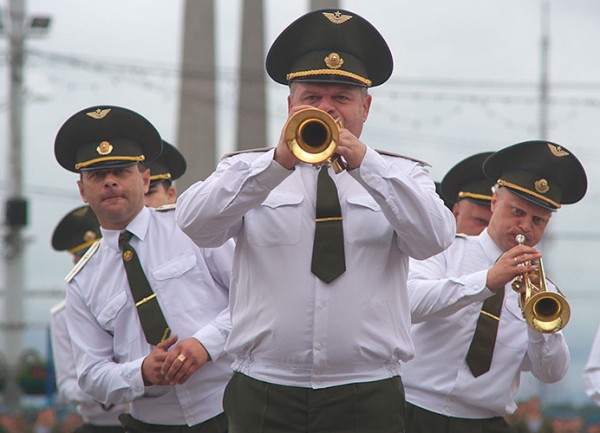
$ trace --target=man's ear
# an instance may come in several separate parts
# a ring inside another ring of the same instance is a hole
[[[80,195],[84,203],[88,203],[87,198],[86,200],[84,186],[82,180],[78,180],[77,183]]]
[[[364,99],[363,102],[363,124],[367,119],[369,114],[372,101],[372,97],[371,94],[367,94]]]
[[[457,217],[459,215],[460,211],[459,203],[461,202],[457,202],[455,203],[454,204],[452,210],[454,216]]]
[[[169,203],[175,203],[177,194],[176,190],[174,186],[170,186],[167,190],[167,198]]]
[[[494,212],[497,206],[498,197],[498,193],[496,192],[494,192],[492,196],[492,199],[490,203],[490,209],[492,213]]]
[[[150,178],[150,169],[146,168],[142,173],[142,177],[144,188],[144,195],[148,193],[149,192]]]

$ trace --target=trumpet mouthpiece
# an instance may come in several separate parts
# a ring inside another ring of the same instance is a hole
[[[516,235],[515,239],[517,243],[521,244],[521,245],[525,243],[526,239],[526,238],[523,234],[520,234]]]

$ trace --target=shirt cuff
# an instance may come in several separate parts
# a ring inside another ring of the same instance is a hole
[[[131,384],[131,390],[136,398],[145,394],[145,386],[142,371],[142,365],[145,357],[129,362],[125,370],[124,374],[128,383]]]
[[[193,337],[200,342],[208,353],[211,361],[215,361],[224,354],[224,349],[227,336],[227,332],[210,323],[196,333],[195,333]]]
[[[376,179],[369,175],[369,173],[386,173],[387,171],[386,166],[387,162],[379,153],[367,146],[367,149],[364,157],[359,167],[354,169],[348,170],[348,173],[358,181],[367,182],[373,181],[377,182]]]
[[[253,176],[256,182],[262,185],[267,189],[271,190],[278,186],[284,179],[294,172],[294,170],[289,170],[274,160],[274,148],[262,155],[253,162],[249,175]]]
[[[487,274],[488,270],[486,269],[465,276],[460,278],[460,282],[463,284],[462,290],[464,291],[464,295],[473,297],[473,301],[478,301],[487,299],[489,297],[494,295],[495,293],[486,287]]]

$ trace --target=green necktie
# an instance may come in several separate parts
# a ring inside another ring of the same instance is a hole
[[[504,286],[492,296],[486,299],[483,304],[472,341],[466,359],[467,363],[474,377],[477,377],[489,371],[491,364],[504,297]]]
[[[133,235],[130,231],[123,231],[119,238],[119,245],[122,251],[122,257],[128,280],[137,310],[141,325],[148,343],[155,345],[167,338],[170,334],[170,330],[161,309],[155,294],[149,284],[142,267],[135,249],[131,246],[129,242]]]
[[[329,283],[346,271],[345,262],[344,243],[341,210],[336,186],[328,173],[328,166],[323,166],[318,174],[316,208],[316,224],[311,269],[312,273],[325,282]]]

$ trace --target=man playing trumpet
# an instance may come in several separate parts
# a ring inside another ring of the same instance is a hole
[[[480,432],[510,432],[509,427],[503,417],[517,409],[513,398],[518,388],[521,371],[530,371],[539,380],[546,383],[556,382],[566,374],[570,358],[568,348],[560,329],[569,317],[554,319],[560,325],[540,332],[543,327],[529,326],[519,305],[519,297],[527,290],[532,290],[534,295],[544,285],[539,273],[542,255],[536,247],[541,240],[552,214],[563,204],[575,203],[583,197],[587,188],[587,179],[583,167],[574,155],[562,146],[544,141],[529,141],[510,146],[491,155],[483,164],[483,170],[487,177],[496,182],[491,203],[492,216],[488,227],[478,236],[458,235],[449,249],[422,262],[411,260],[408,288],[413,325],[411,335],[416,351],[415,359],[405,366],[404,377],[408,407],[407,433]],[[547,281],[548,296],[565,303],[555,305],[568,311],[568,306],[551,282]],[[535,284],[511,284],[515,278]]]
[[[228,384],[224,398],[230,433],[302,433],[319,432],[404,433],[404,399],[399,366],[413,356],[406,282],[409,256],[422,259],[437,254],[450,245],[456,228],[452,216],[435,193],[433,183],[423,164],[404,157],[381,154],[361,141],[362,126],[367,119],[372,99],[367,88],[385,83],[392,71],[392,55],[382,35],[367,21],[353,12],[341,10],[312,11],[288,26],[273,44],[266,59],[267,71],[274,80],[290,87],[288,105],[290,118],[305,108],[316,108],[342,123],[335,152],[345,159],[346,169],[337,174],[326,164],[319,170],[293,154],[283,132],[275,148],[234,154],[223,159],[214,174],[191,187],[179,197],[177,212],[179,225],[200,246],[215,247],[232,238],[236,240],[230,307],[233,328],[225,350],[234,355],[234,376]]]

